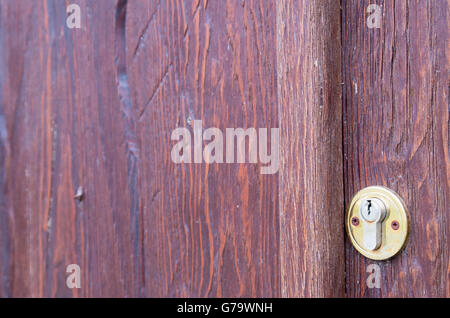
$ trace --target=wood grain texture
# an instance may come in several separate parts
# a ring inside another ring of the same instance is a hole
[[[249,164],[209,165],[204,164],[176,165],[170,159],[172,129],[183,126],[189,127],[193,120],[202,119],[204,128],[278,127],[275,30],[276,26],[275,3],[266,1],[109,1],[77,1],[82,13],[82,30],[68,29],[65,25],[67,1],[20,1],[0,2],[0,156],[1,174],[0,296],[57,296],[61,297],[122,296],[280,296],[278,185],[278,175],[260,175],[260,165]],[[66,266],[73,263],[80,264],[82,289],[69,290],[66,286]],[[73,199],[78,187],[83,187],[83,201]]]
[[[275,7],[272,1],[134,1],[129,3],[130,18],[127,31],[128,57],[131,91],[135,113],[140,154],[139,161],[139,187],[143,229],[145,296],[205,297],[210,296],[280,296],[279,255],[279,224],[277,175],[261,175],[259,165],[245,164],[174,164],[170,157],[170,151],[175,142],[171,141],[171,132],[178,127],[187,127],[192,131],[193,120],[202,120],[203,128],[216,127],[225,132],[227,127],[278,127],[276,95]]]
[[[398,192],[408,206],[411,218],[411,234],[405,250],[392,260],[376,263],[381,266],[382,282],[381,289],[368,289],[366,267],[373,262],[360,256],[347,240],[346,247],[346,289],[349,297],[450,297],[450,282],[449,245],[450,239],[449,198],[450,167],[449,148],[449,55],[448,36],[450,11],[448,1],[386,1],[376,1],[384,9],[381,29],[369,29],[366,25],[366,7],[374,1],[344,1],[342,10],[343,76],[345,85],[344,101],[345,196],[347,205],[359,189],[372,185],[384,185]]]
[[[449,49],[448,45],[449,5],[447,0],[379,1],[383,8],[383,21],[380,30],[366,27],[368,0],[337,1],[257,0],[1,0],[0,5],[0,297],[37,296],[60,297],[319,297],[450,296],[449,229]],[[405,251],[391,261],[377,262],[382,268],[382,289],[368,289],[366,267],[372,263],[358,254],[344,237],[344,206],[360,188],[374,184],[387,186],[397,191],[407,203],[411,216],[411,236]],[[178,127],[187,127],[192,133],[194,120],[202,120],[203,128],[281,128],[280,173],[266,176],[260,173],[261,164],[174,164],[171,159],[171,132]],[[66,5],[75,2],[81,7],[82,29],[66,28]],[[66,288],[66,265],[80,264],[82,289]],[[82,198],[74,198],[78,188],[82,188]]]
[[[340,56],[340,8],[335,1],[277,1],[277,42],[278,92],[281,134],[281,160],[279,177],[281,257],[282,295],[286,297],[344,297],[344,285],[343,210],[342,133],[341,75]]]
[[[136,178],[129,148],[129,126],[126,116],[126,104],[119,99],[123,95],[120,74],[120,36],[121,18],[114,1],[103,0],[99,1],[78,1],[83,13],[83,29],[71,30],[66,27],[66,1],[1,1],[0,31],[2,44],[0,82],[1,92],[2,172],[2,225],[1,296],[53,297],[90,296],[128,296],[139,295],[141,286],[140,227],[137,205]],[[66,266],[73,263],[81,265],[81,289],[66,288]],[[84,196],[82,202],[73,198],[79,186],[83,188]]]

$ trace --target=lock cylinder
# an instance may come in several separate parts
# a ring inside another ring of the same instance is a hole
[[[382,227],[381,225],[385,218],[386,214],[386,207],[382,200],[374,197],[370,197],[363,200],[359,208],[359,213],[362,220],[363,232],[363,241],[365,248],[372,251],[377,249],[381,246],[382,232]]]

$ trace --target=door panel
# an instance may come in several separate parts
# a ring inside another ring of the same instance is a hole
[[[213,126],[225,132],[227,128],[278,127],[276,89],[275,5],[269,1],[249,1],[241,5],[234,1],[135,1],[128,4],[127,61],[135,123],[139,148],[138,172],[139,178],[139,202],[142,214],[144,274],[145,289],[144,296],[210,297],[251,296],[280,297],[279,248],[278,175],[260,175],[260,166],[253,164],[174,164],[171,159],[171,132],[178,127],[187,127],[193,135],[194,121],[201,120],[203,130]]]
[[[2,138],[3,169],[5,173],[2,184],[5,203],[2,207],[2,230],[1,276],[0,283],[2,296],[50,297],[87,296],[128,296],[139,295],[142,281],[141,227],[138,203],[135,161],[131,152],[130,126],[125,102],[119,98],[119,87],[117,81],[121,59],[117,60],[115,46],[121,46],[120,34],[113,31],[120,26],[113,1],[79,1],[82,11],[84,29],[72,31],[66,27],[66,3],[62,1],[2,1],[0,5],[1,15],[1,114],[4,124]],[[66,288],[66,268],[67,264],[78,264],[81,269],[82,289]],[[79,200],[73,198],[80,186],[84,197]]]
[[[410,215],[410,236],[405,250],[391,260],[383,262],[374,262],[359,255],[347,239],[346,243],[346,274],[347,295],[353,297],[450,297],[449,230],[449,189],[450,171],[449,146],[449,90],[448,1],[386,1],[382,2],[383,14],[381,28],[370,29],[365,25],[367,16],[365,10],[371,1],[343,1],[342,25],[344,97],[344,147],[345,197],[347,205],[358,190],[371,185],[384,185],[398,192],[407,205]],[[377,263],[381,269],[381,288],[367,289],[367,265]]]

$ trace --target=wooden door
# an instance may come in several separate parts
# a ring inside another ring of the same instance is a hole
[[[449,233],[449,57],[448,36],[449,6],[447,0],[373,1],[383,9],[380,28],[367,27],[369,1],[226,0],[102,0],[46,1],[0,1],[0,297],[327,297],[450,296]],[[398,192],[407,203],[411,218],[411,234],[405,250],[390,261],[376,262],[364,258],[354,249],[344,233],[344,211],[356,191],[370,185],[384,185]],[[185,128],[193,134],[197,122],[202,121],[202,131],[212,126],[223,132],[228,128],[279,128],[279,166],[275,174],[261,174],[262,163],[174,163],[171,156],[175,128]],[[375,262],[381,267],[382,288],[367,288],[367,266]],[[69,264],[79,265],[81,288],[68,288],[66,271]],[[66,9],[73,3],[80,9],[80,29],[66,21],[76,11]]]

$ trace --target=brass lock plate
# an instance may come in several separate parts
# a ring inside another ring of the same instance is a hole
[[[346,231],[354,247],[367,258],[375,260],[384,260],[392,257],[402,250],[405,244],[409,233],[409,220],[406,206],[402,199],[393,191],[387,188],[379,186],[372,186],[360,190],[353,198],[345,217]]]

